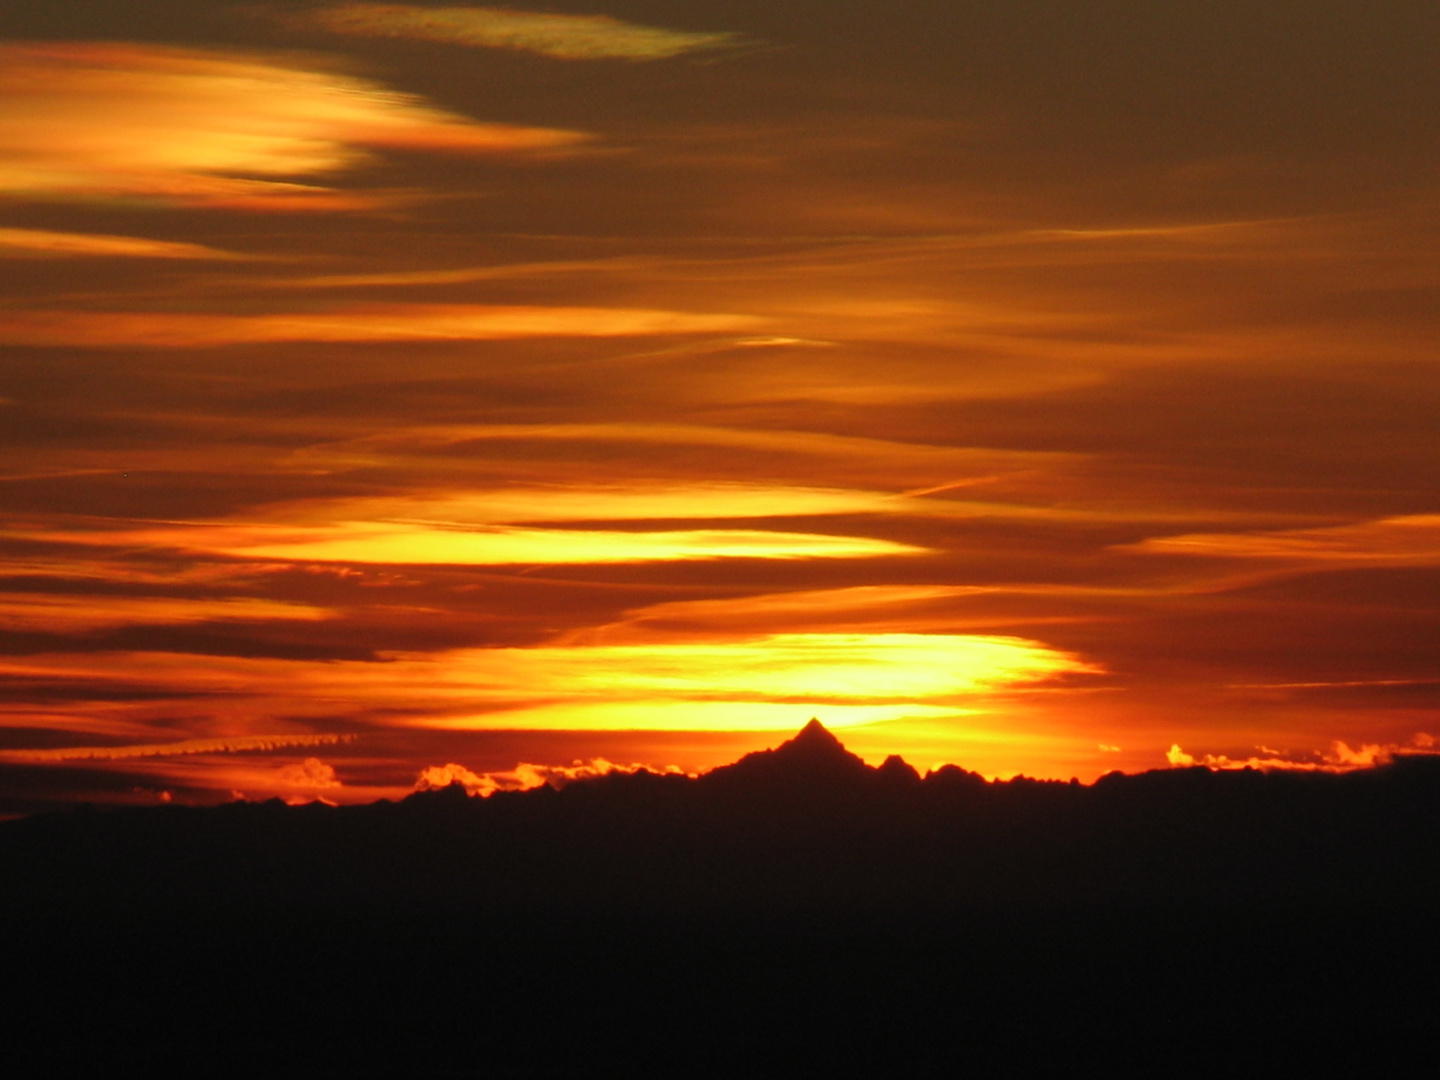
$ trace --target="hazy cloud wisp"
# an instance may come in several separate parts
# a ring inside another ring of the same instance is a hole
[[[427,8],[397,4],[349,3],[324,8],[293,21],[341,34],[370,37],[399,38],[528,52],[562,60],[656,60],[735,44],[740,36],[731,33],[682,31],[628,23],[605,15],[578,15],[531,12],[485,7],[443,7]]]

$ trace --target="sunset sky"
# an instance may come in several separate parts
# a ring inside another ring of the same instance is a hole
[[[478,792],[635,765],[695,772],[788,738],[813,715],[867,759],[1066,779],[1195,762],[1343,769],[1438,745],[1440,718],[1440,7],[1426,0],[575,0],[508,8],[425,3],[55,0],[0,9],[0,814],[78,802],[371,801],[458,778]]]

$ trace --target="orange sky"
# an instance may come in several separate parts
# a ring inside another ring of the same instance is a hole
[[[113,0],[0,11],[0,815],[78,801],[373,800],[453,777],[484,791],[617,766],[700,770],[781,740],[816,715],[865,757],[1063,778],[1197,761],[1348,768],[1440,736],[1440,150],[1439,13],[1432,3],[843,0],[562,3],[500,9],[453,4]]]

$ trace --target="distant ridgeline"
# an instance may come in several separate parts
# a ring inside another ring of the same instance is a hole
[[[635,772],[471,799],[460,785],[361,807],[235,803],[212,808],[165,807],[53,813],[0,824],[0,904],[14,911],[257,907],[318,910],[423,908],[581,915],[866,914],[933,915],[966,910],[1186,908],[1431,907],[1440,901],[1440,757],[1417,757],[1346,775],[1184,769],[1105,777],[1092,786],[1022,779],[994,783],[950,765],[922,778],[898,757],[870,768],[814,721],[791,741],[696,778]]]

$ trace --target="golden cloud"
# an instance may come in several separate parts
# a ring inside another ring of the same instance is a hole
[[[100,234],[82,234],[14,228],[0,228],[0,257],[18,252],[33,256],[65,257],[74,256],[156,258],[171,259],[234,259],[240,256],[201,245],[134,237]]]
[[[1176,743],[1164,754],[1170,768],[1186,768],[1200,766],[1214,770],[1229,771],[1247,769],[1333,773],[1372,768],[1392,762],[1398,756],[1435,753],[1433,736],[1423,732],[1415,735],[1410,744],[1364,744],[1354,749],[1343,741],[1335,740],[1328,751],[1299,757],[1284,755],[1267,747],[1256,747],[1260,754],[1237,760],[1224,754],[1205,754],[1198,756],[1186,752]]]
[[[546,528],[542,522],[754,518],[882,512],[894,499],[879,493],[850,490],[737,484],[619,485],[613,489],[519,488],[454,492],[431,498],[406,497],[312,500],[271,506],[255,520],[182,523],[140,523],[125,529],[15,530],[17,537],[75,544],[176,549],[263,560],[431,565],[583,564],[742,558],[790,559],[875,557],[916,554],[924,549],[877,538],[764,529],[716,528],[621,530]],[[188,622],[191,617],[238,617],[243,609],[261,618],[266,605],[243,608],[212,601],[210,607],[150,605],[157,616]],[[282,605],[275,605],[278,617],[287,617]]]
[[[296,183],[292,178],[334,173],[362,162],[365,149],[391,147],[467,153],[533,151],[573,145],[585,137],[570,131],[482,123],[429,106],[420,99],[352,76],[302,68],[256,55],[120,43],[0,44],[0,194],[45,199],[139,199],[177,205],[269,210],[352,209],[375,205],[377,195]]]
[[[479,305],[379,304],[321,312],[258,315],[69,311],[16,311],[0,314],[0,340],[12,344],[55,346],[187,348],[294,341],[367,341],[486,340],[555,336],[612,337],[717,332],[752,326],[762,320],[746,315],[693,313],[645,309]]]
[[[510,685],[510,691],[543,689],[575,695],[612,696],[652,699],[666,695],[703,700],[843,701],[859,703],[940,701],[1014,682],[1025,682],[1089,668],[1071,658],[1024,639],[997,636],[887,633],[807,634],[772,634],[741,642],[676,643],[493,650],[505,654],[503,668],[488,667]],[[471,662],[485,663],[486,654],[472,653]]]
[[[641,61],[669,58],[685,53],[737,44],[739,36],[731,33],[681,31],[627,23],[606,15],[552,14],[483,7],[420,7],[397,4],[347,3],[322,9],[292,21],[345,35],[410,39],[529,52],[565,60],[623,59]]]
[[[748,640],[456,651],[434,669],[428,684],[451,702],[448,712],[413,722],[419,726],[464,730],[790,730],[817,709],[828,726],[847,727],[909,718],[954,719],[984,695],[1059,676],[1097,670],[1072,656],[1023,638],[949,634],[798,634],[768,634]],[[467,714],[461,704],[467,699],[481,709]]]
[[[736,640],[460,649],[434,653],[390,653],[381,662],[289,660],[150,652],[112,652],[75,656],[38,656],[0,663],[0,674],[23,681],[98,680],[107,688],[144,687],[151,699],[65,703],[64,715],[46,723],[35,708],[13,706],[0,709],[4,725],[137,733],[168,728],[167,716],[192,710],[199,695],[214,722],[260,729],[277,712],[319,724],[363,715],[380,724],[448,730],[656,730],[765,731],[794,729],[817,711],[828,726],[847,727],[885,721],[926,719],[950,729],[986,700],[1065,676],[1096,673],[1099,669],[1072,654],[1021,637],[957,634],[859,633],[781,633]],[[233,738],[117,751],[135,757],[241,747]],[[23,752],[81,757],[110,754],[115,748]],[[425,709],[417,714],[415,687],[425,687]]]
[[[497,791],[529,790],[548,784],[559,788],[575,780],[603,776],[616,772],[631,774],[644,770],[684,775],[684,771],[675,765],[658,769],[638,763],[616,764],[600,757],[585,761],[576,759],[570,767],[521,762],[512,770],[478,774],[456,763],[424,768],[416,779],[415,791],[439,790],[459,782],[471,796],[488,796]]]
[[[647,532],[533,529],[497,527],[460,530],[447,528],[387,527],[360,523],[344,523],[291,542],[235,546],[221,552],[254,558],[399,564],[494,565],[631,563],[736,558],[782,559],[853,558],[914,554],[923,549],[873,538],[737,529],[705,529]]]
[[[924,549],[873,538],[760,530],[702,529],[637,532],[485,526],[465,527],[398,523],[341,521],[319,526],[222,524],[126,530],[121,532],[29,533],[29,538],[72,543],[142,545],[267,560],[425,565],[501,565],[631,563],[737,558],[791,559],[872,557],[916,554]]]
[[[308,520],[379,521],[456,525],[618,520],[763,518],[887,512],[896,509],[898,499],[886,493],[849,489],[746,483],[698,483],[490,488],[447,492],[431,496],[373,497],[308,501],[274,507],[274,513]]]

